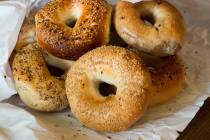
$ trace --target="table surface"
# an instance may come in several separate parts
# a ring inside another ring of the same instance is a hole
[[[210,140],[210,98],[208,98],[205,102],[204,104],[196,115],[184,131],[180,133],[180,138],[179,136],[177,140]]]

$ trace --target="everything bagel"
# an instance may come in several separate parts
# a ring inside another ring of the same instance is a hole
[[[68,59],[75,60],[88,51],[95,48],[107,43],[109,40],[109,32],[111,16],[112,7],[104,0],[52,0],[47,4],[36,14],[35,18],[36,30],[36,34],[37,40],[40,46],[45,49],[50,53],[58,57]],[[70,25],[76,22],[74,26]]]
[[[33,45],[29,45],[18,51],[14,58],[12,66],[14,79],[16,88],[19,95],[22,101],[28,106],[33,109],[46,112],[50,112],[62,110],[68,106],[68,102],[66,97],[64,80],[61,78],[56,77],[51,75],[47,68],[47,66],[42,53],[40,49],[38,49]]]

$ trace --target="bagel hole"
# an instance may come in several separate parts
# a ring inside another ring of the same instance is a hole
[[[65,72],[63,70],[53,66],[47,65],[47,67],[51,75],[58,77],[61,77]]]
[[[154,26],[155,22],[155,18],[153,14],[149,13],[145,14],[144,13],[141,17],[141,20],[143,20],[145,24],[150,26]]]
[[[67,19],[66,21],[66,25],[71,28],[75,28],[74,27],[77,21],[77,19],[76,19],[70,18],[72,19]]]
[[[117,88],[116,87],[116,86],[103,82],[102,81],[99,85],[99,91],[102,96],[106,97],[110,95],[116,95]]]

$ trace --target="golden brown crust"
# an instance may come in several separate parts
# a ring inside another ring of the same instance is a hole
[[[9,62],[11,66],[12,64],[12,63],[17,52],[21,50],[21,49],[29,44],[35,43],[36,42],[35,29],[35,24],[34,19],[33,12],[29,14],[31,15],[25,19],[20,31],[16,45],[10,57]]]
[[[178,56],[170,56],[168,57],[162,58],[162,64],[157,65],[152,67],[150,67],[150,71],[152,79],[153,88],[152,95],[151,105],[155,105],[159,103],[162,103],[178,95],[183,88],[184,82],[184,69]]]
[[[15,47],[15,51],[17,51],[21,50],[21,49],[29,44],[36,42],[35,29],[35,25],[36,24],[33,23],[29,24],[23,25],[19,34],[18,41]]]
[[[152,81],[151,92],[152,98],[150,104],[150,106],[165,102],[174,97],[178,95],[183,88],[184,84],[185,75],[184,68],[181,61],[177,55],[164,57],[158,57],[146,54],[133,48],[127,48],[140,56],[142,56],[141,57],[148,68],[151,76]]]
[[[25,104],[31,108],[41,111],[49,112],[62,110],[68,106],[68,103],[65,92],[65,87],[64,80],[51,76],[48,70],[41,51],[33,46],[34,45],[28,45],[21,50],[16,53],[15,58],[14,58],[12,70],[13,68],[13,74],[16,88],[20,97]]]
[[[66,82],[66,91],[67,95],[72,111],[77,118],[81,121],[81,123],[90,128],[100,131],[121,131],[126,129],[133,125],[144,113],[148,105],[150,97],[149,88],[151,85],[151,81],[149,73],[147,69],[144,65],[139,57],[130,51],[126,49],[118,47],[112,46],[103,46],[89,52],[84,55],[73,65],[72,69],[68,72]],[[102,81],[116,86],[117,88],[116,95],[110,95],[106,97],[102,96],[99,92],[97,86]]]
[[[174,55],[179,50],[183,47],[184,42],[185,38],[185,29],[183,20],[182,16],[176,8],[169,3],[164,0],[159,0],[143,1],[136,3],[132,3],[120,0],[119,0],[116,6],[115,19],[115,27],[119,35],[130,45],[138,49],[157,56],[163,56]],[[144,20],[150,21],[151,24],[147,24]]]
[[[88,51],[102,45],[107,43],[109,39],[109,29],[111,17],[111,13],[112,7],[104,0],[52,0],[37,13],[35,17],[36,25],[36,34],[38,42],[42,48],[45,48],[49,52],[58,57],[75,60]],[[72,29],[65,24],[67,19],[76,19],[77,21],[74,27]]]

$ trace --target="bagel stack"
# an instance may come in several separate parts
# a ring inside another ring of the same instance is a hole
[[[16,88],[21,99],[27,106],[38,111],[49,112],[59,111],[70,106],[71,110],[75,116],[81,123],[90,128],[98,131],[107,132],[116,132],[126,130],[137,122],[144,114],[148,107],[162,103],[176,96],[182,89],[184,81],[184,71],[182,63],[177,54],[184,45],[185,37],[185,28],[183,18],[179,11],[172,5],[164,0],[153,0],[134,3],[118,0],[114,10],[105,0],[52,0],[38,11],[30,24],[26,24],[22,28],[24,32],[20,32],[19,39],[10,61],[12,68]],[[110,36],[114,34],[122,42],[117,44],[127,44],[126,47],[115,45],[109,45],[116,42],[110,42]],[[61,74],[55,74],[51,69],[57,70],[54,67],[64,70]],[[114,31],[110,30],[112,21]]]
[[[177,54],[181,49],[184,45],[186,31],[183,18],[180,12],[172,5],[168,2],[164,0],[158,0],[142,1],[135,3],[119,0],[116,5],[115,12],[114,20],[115,28],[119,36],[129,45],[129,49],[134,51],[142,57],[149,68],[151,74],[152,80],[152,96],[151,106],[168,100],[177,95],[181,90],[183,86],[184,78],[184,69],[180,59]]]

